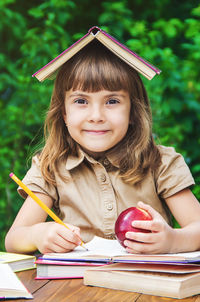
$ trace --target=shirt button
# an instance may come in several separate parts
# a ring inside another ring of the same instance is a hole
[[[106,175],[105,174],[101,174],[100,178],[102,182],[105,182],[106,180]]]
[[[107,205],[107,210],[110,211],[113,209],[113,205],[110,203],[108,204]]]
[[[103,162],[104,165],[107,166],[109,165],[109,160],[107,159],[106,158]]]

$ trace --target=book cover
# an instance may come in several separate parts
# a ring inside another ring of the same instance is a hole
[[[135,69],[140,73],[150,80],[157,74],[160,74],[161,70],[151,64],[135,52],[131,50],[123,44],[103,30],[96,26],[90,28],[88,32],[80,39],[44,66],[37,71],[32,76],[37,78],[39,81],[43,81],[48,78],[51,79],[55,78],[56,73],[59,68],[68,60],[94,39],[96,39],[116,55],[126,63]]]
[[[34,263],[36,258],[34,257],[36,256],[21,254],[4,252],[0,252],[0,264],[5,263],[9,264],[9,265],[14,272],[36,268]]]

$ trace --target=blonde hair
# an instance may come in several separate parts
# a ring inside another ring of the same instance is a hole
[[[100,43],[94,40],[85,47],[77,54],[62,66],[57,75],[52,96],[49,110],[46,119],[44,129],[45,145],[40,155],[40,163],[43,176],[47,182],[55,184],[54,176],[55,172],[59,173],[58,168],[59,161],[64,159],[70,154],[77,156],[77,144],[71,137],[63,120],[65,96],[66,91],[71,90],[81,90],[89,92],[96,92],[102,90],[116,91],[120,90],[124,90],[129,93],[131,102],[130,123],[126,136],[115,146],[109,152],[117,152],[119,159],[119,174],[125,182],[132,184],[139,183],[148,172],[155,169],[160,164],[160,154],[152,136],[152,120],[150,106],[146,91],[142,82],[137,72],[127,64],[125,63]]]

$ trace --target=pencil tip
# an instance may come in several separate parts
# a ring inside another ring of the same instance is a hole
[[[87,251],[89,251],[88,248],[83,245],[81,246]]]

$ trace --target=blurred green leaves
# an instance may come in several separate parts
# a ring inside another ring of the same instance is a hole
[[[107,31],[140,55],[162,70],[161,74],[150,81],[143,78],[151,101],[154,122],[153,127],[157,141],[165,145],[173,146],[184,155],[186,161],[191,169],[197,184],[193,190],[196,195],[200,200],[200,162],[199,158],[200,136],[200,71],[199,67],[200,57],[200,8],[199,1],[183,1],[174,3],[168,0],[153,0],[148,2],[141,0],[102,1],[94,0],[73,1],[63,0],[26,1],[20,0],[1,0],[0,5],[0,33],[2,37],[0,47],[0,64],[1,68],[0,79],[0,126],[1,130],[0,151],[0,212],[1,216],[0,223],[1,244],[0,248],[3,249],[4,237],[23,201],[16,192],[16,186],[9,178],[9,173],[13,171],[19,178],[23,178],[30,164],[29,158],[42,140],[42,127],[45,113],[48,107],[53,84],[50,80],[40,83],[30,76],[86,33],[91,26],[98,25]]]

